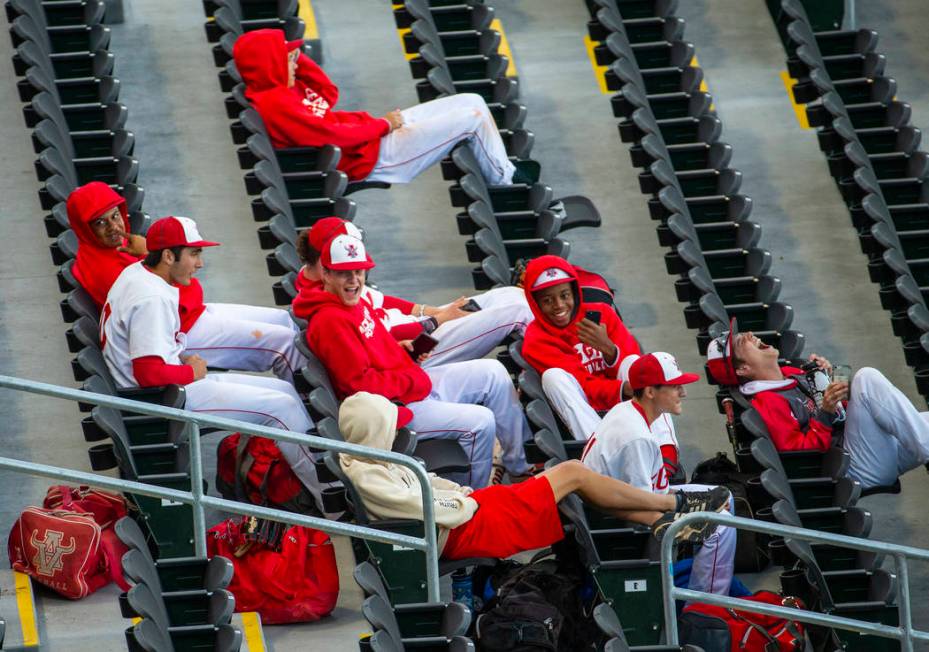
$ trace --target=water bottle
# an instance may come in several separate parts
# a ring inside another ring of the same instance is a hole
[[[452,573],[452,600],[466,606],[473,611],[473,599],[472,580],[471,576],[466,569],[460,569]]]

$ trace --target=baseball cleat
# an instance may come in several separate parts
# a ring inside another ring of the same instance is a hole
[[[716,487],[711,490],[703,492],[678,492],[679,498],[679,505],[676,511],[663,514],[652,526],[652,531],[655,537],[660,541],[671,524],[685,514],[697,512],[721,512],[728,508],[730,497],[730,491],[724,487]],[[677,535],[677,539],[682,542],[699,543],[712,533],[716,526],[708,522],[695,522],[684,527]]]

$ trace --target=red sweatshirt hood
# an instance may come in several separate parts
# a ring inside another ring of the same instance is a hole
[[[307,286],[303,287],[293,301],[292,305],[295,316],[308,320],[325,307],[337,307],[349,313],[356,312],[355,318],[359,323],[362,318],[361,308],[362,302],[352,306],[345,305],[338,296],[322,289],[322,285],[317,286],[311,282],[307,282]]]
[[[527,301],[534,315],[536,324],[552,335],[559,336],[583,318],[585,313],[585,306],[580,295],[577,275],[572,265],[562,258],[554,255],[546,255],[534,259],[527,264],[524,280],[524,289]],[[569,278],[564,281],[571,283],[572,291],[574,295],[575,307],[570,324],[562,328],[554,325],[546,318],[539,307],[532,287],[536,284],[542,274],[553,268],[563,271]],[[573,337],[573,327],[571,331]]]
[[[274,29],[261,29],[245,33],[236,40],[233,50],[233,54],[236,66],[248,90],[247,94],[264,92],[276,88],[288,89],[287,46],[282,30]]]
[[[78,252],[72,268],[72,273],[97,304],[102,306],[110,287],[125,267],[137,261],[137,257],[120,251],[115,247],[109,247],[102,245],[89,226],[90,222],[114,207],[118,207],[122,216],[125,232],[129,233],[130,228],[125,200],[104,182],[91,182],[74,190],[68,198],[66,206],[70,225],[79,240]]]

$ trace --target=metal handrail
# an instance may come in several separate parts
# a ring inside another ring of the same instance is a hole
[[[679,645],[679,639],[675,601],[679,599],[694,600],[709,604],[819,625],[843,629],[895,639],[901,642],[903,651],[912,652],[914,640],[929,641],[929,632],[913,628],[907,559],[929,561],[929,550],[865,539],[733,516],[727,513],[700,512],[685,515],[670,525],[661,542],[662,580],[665,624],[669,646]],[[900,626],[892,626],[793,608],[760,603],[676,587],[673,580],[673,567],[676,533],[689,524],[708,521],[715,524],[796,539],[894,556],[900,586],[899,615]]]
[[[392,544],[423,551],[426,559],[426,586],[429,601],[439,601],[438,551],[432,489],[428,474],[420,462],[402,454],[290,431],[112,396],[4,375],[0,375],[0,387],[14,390],[114,408],[125,411],[189,423],[191,492],[187,492],[128,480],[4,457],[0,457],[0,469],[59,480],[71,481],[102,488],[166,499],[192,505],[193,511],[195,552],[199,556],[206,555],[205,507],[317,529],[328,533],[350,536]],[[419,479],[422,489],[424,536],[420,538],[353,524],[345,523],[204,495],[200,432],[202,426],[252,435],[394,463],[410,468]]]

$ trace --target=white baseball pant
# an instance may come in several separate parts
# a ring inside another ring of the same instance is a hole
[[[237,304],[207,303],[205,310],[187,334],[185,354],[198,354],[212,367],[244,371],[272,371],[283,380],[293,383],[293,377],[306,363],[306,359],[294,346],[294,337],[299,331],[287,311],[273,308]]]
[[[549,403],[555,412],[561,419],[576,440],[586,441],[599,425],[602,418],[590,405],[580,384],[574,376],[561,368],[551,368],[542,373],[542,386]],[[678,445],[672,418],[665,413],[649,426],[660,446],[668,444]]]
[[[232,373],[210,373],[204,379],[185,385],[186,395],[185,409],[212,415],[285,430],[300,434],[306,434],[313,426],[301,399],[290,383],[276,378]],[[277,442],[280,451],[295,474],[315,498],[318,508],[322,511],[321,491],[332,483],[321,483],[317,476],[312,455],[306,447],[294,443]]]
[[[737,541],[737,532],[733,527],[717,526],[712,534],[706,538],[695,551],[688,589],[698,591],[728,595],[733,576]],[[711,485],[693,484],[685,484],[673,487],[674,490],[689,491],[707,491],[715,487]],[[730,513],[735,508],[730,497]]]
[[[498,439],[503,450],[502,463],[512,476],[528,472],[523,446],[530,436],[530,431],[510,377],[503,366],[497,361],[481,359],[454,363],[426,370],[432,382],[432,390],[427,398],[406,405],[413,413],[413,420],[407,425],[422,439],[438,438],[457,439],[472,462],[466,485],[479,489],[487,484],[491,473],[494,441]]]
[[[432,334],[439,342],[432,354],[421,366],[427,369],[454,362],[482,358],[489,353],[514,331],[524,332],[526,327],[534,318],[522,289],[514,287],[502,287],[490,290],[482,294],[471,297],[480,306],[481,310],[457,319],[443,323]]]
[[[378,159],[366,181],[381,181],[391,183],[408,183],[425,170],[445,158],[459,142],[466,141],[474,154],[484,178],[489,185],[510,184],[515,168],[509,160],[501,137],[484,99],[476,94],[464,93],[437,99],[402,110],[404,126],[382,137]]]
[[[918,412],[902,392],[898,389],[878,370],[866,367],[857,371],[852,380],[850,396],[846,410],[845,441],[844,447],[850,454],[849,477],[859,481],[864,489],[893,484],[900,475],[929,461],[929,412]]]

